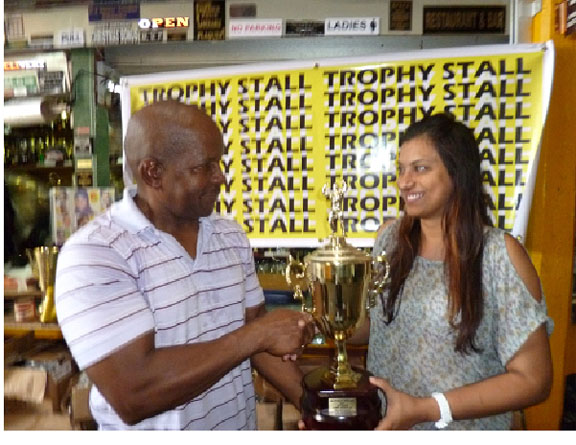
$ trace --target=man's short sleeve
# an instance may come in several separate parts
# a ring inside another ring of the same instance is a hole
[[[71,241],[64,247],[59,255],[55,287],[57,315],[64,337],[80,368],[83,369],[104,358],[139,336],[154,329],[153,316],[143,296],[136,285],[136,278],[125,260],[112,248],[105,244],[77,242]]]

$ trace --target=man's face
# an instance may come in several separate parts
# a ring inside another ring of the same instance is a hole
[[[162,181],[161,198],[163,202],[159,204],[163,207],[170,218],[184,222],[194,221],[201,217],[208,216],[212,213],[222,185],[226,181],[220,165],[223,149],[223,143],[221,135],[216,125],[211,122],[203,127],[201,131],[192,133],[185,129],[179,130],[183,133],[178,136],[177,140],[189,141],[183,155],[165,163],[162,175]]]

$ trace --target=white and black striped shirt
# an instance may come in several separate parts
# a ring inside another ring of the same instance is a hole
[[[192,259],[182,246],[170,235],[155,228],[136,207],[132,198],[135,191],[125,190],[123,199],[75,233],[64,246],[59,255],[56,282],[56,303],[59,322],[64,336],[79,367],[83,369],[100,360],[146,332],[154,331],[156,348],[213,340],[237,329],[245,324],[245,310],[264,302],[264,297],[255,271],[252,250],[245,234],[237,223],[215,215],[201,219],[196,259]],[[132,427],[125,425],[94,386],[90,398],[91,410],[101,429],[174,429],[223,430],[256,429],[255,398],[249,359],[245,360],[204,393],[183,405],[143,421]]]

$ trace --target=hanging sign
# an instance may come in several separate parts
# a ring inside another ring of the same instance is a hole
[[[311,20],[286,20],[285,25],[285,32],[286,36],[299,37],[303,37],[320,35],[324,35],[325,23],[321,21]]]
[[[229,19],[228,38],[262,37],[281,37],[283,33],[283,19]]]
[[[103,22],[117,20],[132,20],[140,18],[140,0],[92,0],[88,6],[88,16],[89,22]]]
[[[194,3],[194,40],[225,40],[225,0],[196,0]]]
[[[399,138],[411,123],[438,112],[450,112],[473,129],[481,152],[483,179],[493,224],[519,236],[525,235],[537,167],[540,141],[551,92],[554,52],[552,44],[542,45],[501,45],[394,53],[368,58],[318,60],[307,62],[279,63],[126,77],[121,80],[124,126],[128,121],[131,113],[154,101],[173,99],[201,106],[221,128],[225,147],[222,164],[226,178],[217,207],[218,211],[236,220],[246,231],[254,247],[314,247],[329,234],[327,219],[327,203],[321,188],[345,181],[348,187],[343,204],[344,220],[350,242],[358,246],[371,246],[377,229],[384,220],[400,216],[400,201],[396,185]],[[125,170],[125,184],[132,184],[130,172]]]
[[[68,29],[59,30],[56,34],[54,40],[55,46],[63,48],[66,47],[83,47],[85,43],[85,32],[83,28],[72,28]]]
[[[408,31],[412,30],[412,1],[401,1],[391,0],[389,10],[389,31]]]
[[[139,31],[134,21],[116,21],[114,22],[105,22],[96,24],[92,27],[91,46],[103,46],[116,45],[135,44],[139,42]]]
[[[325,35],[379,35],[379,24],[380,20],[379,17],[374,17],[362,18],[352,17],[350,18],[327,18],[325,21]]]
[[[480,33],[484,34],[489,33],[504,34],[506,26],[506,6],[425,6],[423,9],[423,30],[424,34],[439,34]]]
[[[138,25],[140,29],[161,28],[185,28],[189,27],[189,17],[167,17],[165,18],[142,18],[138,21]]]

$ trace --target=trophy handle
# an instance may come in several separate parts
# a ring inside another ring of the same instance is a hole
[[[285,277],[287,284],[294,290],[294,298],[302,302],[302,309],[305,313],[314,311],[306,305],[303,290],[309,285],[306,274],[307,265],[289,255],[289,260],[285,272]]]
[[[376,297],[381,294],[388,282],[390,273],[390,265],[387,259],[386,253],[383,252],[372,261],[372,268],[373,278],[370,283],[367,301],[369,309],[375,306],[376,302]]]

